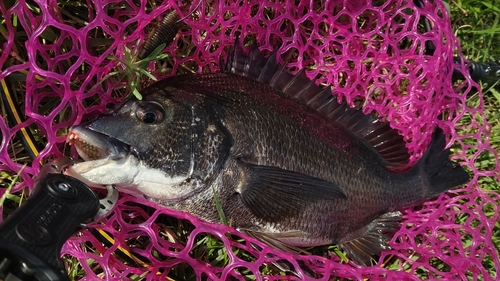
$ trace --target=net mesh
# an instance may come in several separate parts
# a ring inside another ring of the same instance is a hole
[[[492,240],[499,214],[500,196],[490,188],[498,184],[500,165],[486,167],[480,163],[485,155],[499,156],[489,143],[491,127],[484,116],[484,100],[478,85],[469,78],[466,64],[454,65],[453,55],[461,56],[460,47],[453,33],[445,6],[441,2],[423,1],[422,8],[407,0],[256,1],[252,0],[202,1],[200,5],[178,1],[115,0],[75,1],[39,0],[34,2],[19,0],[10,6],[4,2],[0,3],[6,33],[0,57],[1,78],[21,76],[26,77],[25,90],[19,101],[28,120],[18,125],[8,124],[5,118],[0,118],[1,135],[0,170],[7,174],[20,173],[20,181],[11,192],[32,187],[34,175],[39,171],[41,161],[62,156],[67,128],[102,113],[108,106],[122,100],[127,77],[122,63],[109,56],[126,60],[126,46],[135,51],[138,40],[144,40],[151,29],[168,10],[174,8],[182,17],[195,8],[194,13],[185,19],[179,34],[165,50],[170,56],[148,66],[153,75],[160,78],[182,73],[219,71],[219,57],[225,58],[237,35],[244,41],[256,41],[262,50],[278,49],[278,63],[288,62],[291,72],[305,68],[307,76],[317,79],[317,83],[332,86],[333,94],[366,112],[376,111],[404,136],[414,163],[426,149],[435,125],[444,128],[455,158],[472,173],[472,181],[465,187],[450,191],[423,205],[404,212],[402,226],[390,242],[391,250],[385,251],[375,267],[360,267],[341,258],[323,246],[311,256],[294,255],[274,250],[225,226],[205,223],[187,214],[165,209],[144,200],[122,194],[116,209],[104,223],[91,225],[65,243],[62,254],[79,262],[83,280],[143,278],[149,280],[171,277],[186,279],[261,279],[276,280],[309,278],[330,279],[414,279],[431,278],[489,280],[497,278],[500,267],[499,257]],[[23,169],[22,160],[15,157],[12,147],[16,141],[15,135],[21,128],[31,126],[45,146],[35,160]],[[114,245],[104,246],[88,229],[103,229],[114,238]],[[287,260],[297,273],[281,272],[271,265],[278,260]],[[126,248],[140,259],[133,262],[113,253],[119,248]],[[466,75],[464,80],[452,83],[453,69]],[[116,75],[105,75],[118,71]]]

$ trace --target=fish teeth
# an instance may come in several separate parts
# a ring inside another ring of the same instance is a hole
[[[77,135],[73,133],[70,133],[67,138],[67,142],[69,145],[73,145],[75,141],[77,141],[79,139]]]
[[[81,150],[84,152],[89,160],[94,160],[99,159],[101,155],[100,154],[99,149],[95,146],[92,145],[87,142],[81,140],[77,140]]]
[[[101,152],[102,149],[91,144],[79,138],[76,134],[72,133],[68,136],[68,143],[75,146],[80,156],[87,161],[88,160],[96,160],[102,158],[103,156]]]

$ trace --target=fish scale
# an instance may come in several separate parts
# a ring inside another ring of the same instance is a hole
[[[214,191],[227,218],[235,228],[281,250],[302,253],[304,247],[339,244],[354,261],[369,266],[372,258],[388,247],[389,236],[397,230],[402,209],[415,205],[468,181],[469,176],[460,166],[450,160],[442,130],[436,129],[428,150],[414,166],[403,169],[409,157],[401,137],[385,123],[372,116],[338,103],[327,91],[311,82],[302,72],[294,76],[277,66],[273,56],[266,58],[254,47],[247,56],[236,44],[222,73],[189,74],[171,77],[156,83],[141,92],[144,100],[129,99],[108,114],[71,129],[70,138],[85,161],[67,168],[67,173],[85,181],[90,185],[115,184],[122,192],[129,192],[170,208],[189,212],[208,222],[221,223],[215,202]],[[86,159],[82,145],[83,141],[110,153],[101,159]],[[107,170],[115,176],[105,176]]]

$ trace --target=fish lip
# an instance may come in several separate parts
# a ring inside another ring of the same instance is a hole
[[[109,136],[81,126],[74,126],[69,131],[67,142],[75,147],[80,157],[85,161],[89,161],[107,158],[114,160],[119,160],[130,154],[130,145],[127,144],[115,138]]]

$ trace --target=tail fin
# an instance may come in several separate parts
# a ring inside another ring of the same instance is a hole
[[[443,131],[439,128],[434,131],[432,142],[422,158],[416,165],[419,169],[423,168],[426,175],[430,183],[430,187],[426,194],[426,198],[433,198],[441,193],[460,185],[466,183],[470,180],[469,174],[457,163],[449,160],[449,155],[450,149],[445,149],[446,142]]]

